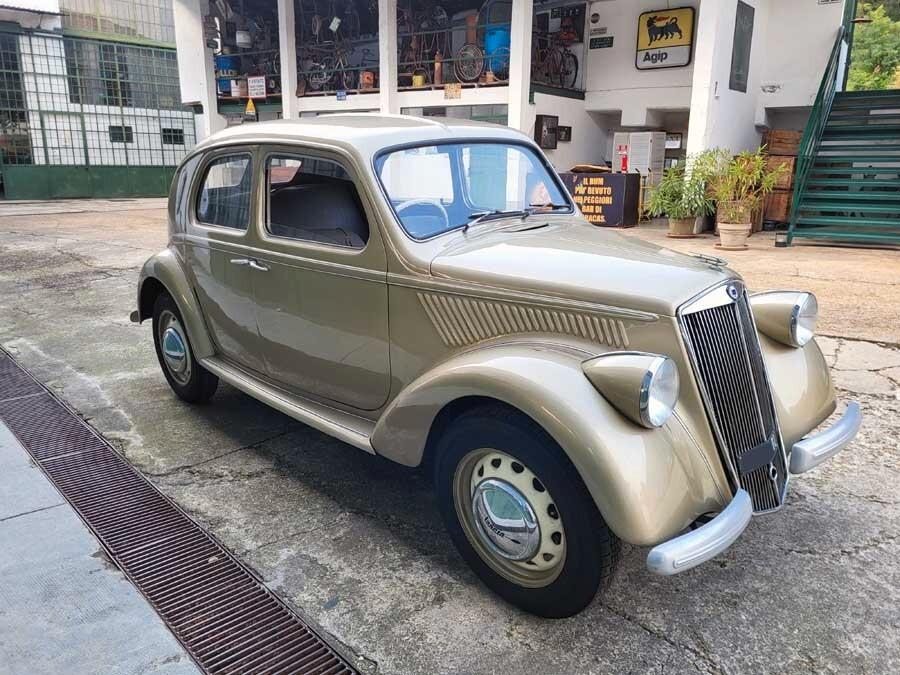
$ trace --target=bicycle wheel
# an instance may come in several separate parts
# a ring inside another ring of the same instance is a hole
[[[509,79],[510,63],[510,48],[502,47],[495,50],[489,57],[490,70],[494,73],[495,78],[499,81],[506,81]]]
[[[579,65],[576,55],[567,49],[560,56],[561,67],[559,72],[560,76],[560,84],[563,88],[574,89],[577,83],[578,69]]]
[[[327,87],[334,74],[334,61],[332,57],[326,57],[319,63],[312,63],[307,78],[310,88],[317,91]]]
[[[343,89],[348,90],[352,90],[357,88],[358,70],[343,68],[339,72],[339,79],[343,86]]]
[[[462,82],[473,82],[479,79],[483,72],[485,67],[483,50],[475,44],[467,43],[460,48],[455,55],[454,66],[454,71],[458,80]]]

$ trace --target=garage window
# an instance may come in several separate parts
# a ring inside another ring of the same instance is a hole
[[[131,126],[115,125],[109,125],[109,133],[110,141],[114,143],[133,143],[133,130]]]
[[[271,155],[266,162],[268,205],[267,231],[274,236],[352,248],[364,248],[369,236],[369,226],[356,187],[346,170],[337,162],[317,157],[297,155]]]
[[[198,221],[204,224],[236,229],[246,230],[249,220],[251,188],[251,157],[247,154],[221,156],[207,165],[198,199],[196,210]]]
[[[184,145],[184,130],[180,128],[161,128],[162,139],[162,143],[168,145]]]

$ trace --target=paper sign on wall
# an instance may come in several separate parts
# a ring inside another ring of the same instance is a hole
[[[266,76],[251,76],[247,78],[248,94],[251,99],[266,99]]]
[[[686,7],[675,9],[664,9],[642,13],[639,18],[636,59],[636,67],[642,70],[686,66],[691,63],[695,12],[694,8]]]

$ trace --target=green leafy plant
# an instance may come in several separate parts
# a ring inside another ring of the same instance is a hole
[[[693,168],[707,183],[709,195],[716,201],[719,221],[729,223],[750,223],[752,211],[759,206],[763,198],[775,188],[779,179],[788,168],[784,165],[769,167],[764,147],[760,147],[756,152],[745,151],[733,157],[727,149],[716,149],[707,151],[698,156]]]
[[[714,205],[707,193],[704,177],[694,172],[688,173],[686,164],[680,164],[666,170],[658,185],[652,191],[645,206],[649,214],[655,217],[665,216],[677,220],[688,219],[714,213]]]
[[[893,3],[890,7],[886,3],[875,6],[871,3],[863,3],[858,12],[870,22],[858,25],[855,30],[848,84],[848,90],[855,91],[888,89],[900,85],[900,7],[900,3]]]

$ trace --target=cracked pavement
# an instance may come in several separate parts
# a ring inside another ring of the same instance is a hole
[[[541,620],[511,608],[481,586],[454,550],[442,526],[426,476],[356,450],[292,420],[222,384],[210,406],[192,407],[174,398],[158,368],[148,327],[130,324],[137,273],[143,260],[166,244],[164,201],[130,201],[0,205],[0,344],[71,405],[157,485],[222,540],[304,616],[347,650],[366,673],[502,673],[524,671],[554,673],[881,673],[900,672],[900,422],[900,257],[896,251],[800,247],[776,250],[765,237],[753,237],[754,250],[730,260],[754,288],[808,288],[819,295],[826,338],[820,338],[842,398],[859,399],[866,417],[858,441],[828,464],[792,480],[787,506],[780,513],[755,519],[737,544],[713,562],[672,578],[653,577],[644,567],[645,550],[626,546],[609,590],[580,615],[561,621]],[[708,237],[677,246],[715,254]],[[662,236],[652,227],[628,232],[647,239]]]

